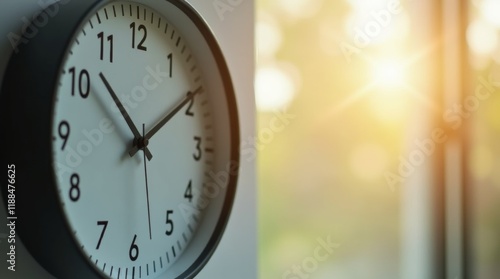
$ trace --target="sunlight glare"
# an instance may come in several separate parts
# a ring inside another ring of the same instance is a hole
[[[498,16],[500,12],[500,1],[496,0],[484,0],[481,5],[480,7],[481,13],[482,13],[484,18],[496,27],[500,29],[500,17]]]
[[[497,31],[494,26],[487,22],[483,20],[476,20],[469,24],[467,31],[467,42],[473,53],[480,55],[489,55],[493,53],[496,49],[499,43]]]
[[[408,109],[408,102],[411,97],[408,93],[406,66],[407,61],[393,58],[387,58],[382,60],[372,62],[372,81],[374,88],[368,99],[370,104],[371,109],[376,117],[381,121],[387,124],[397,124],[404,120]]]
[[[373,75],[374,83],[382,87],[392,88],[397,87],[405,83],[405,70],[403,65],[399,61],[395,60],[385,60],[387,61],[382,61],[374,63],[372,71],[373,71]]]

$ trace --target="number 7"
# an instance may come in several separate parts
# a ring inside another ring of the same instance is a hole
[[[101,242],[106,230],[108,223],[108,221],[98,221],[97,224],[99,226],[103,226],[103,229],[100,235],[100,237],[97,244],[96,249],[97,250],[99,249]]]

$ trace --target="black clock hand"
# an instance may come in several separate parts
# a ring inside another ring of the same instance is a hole
[[[169,113],[157,124],[146,134],[146,139],[151,139],[154,134],[155,134],[174,116],[197,94],[201,93],[203,89],[200,85],[194,92],[188,92],[187,96]]]
[[[147,167],[146,154],[146,150],[148,142],[147,138],[144,137],[145,133],[145,124],[143,124],[142,129],[142,135],[141,139],[143,139],[138,144],[143,151],[144,155],[144,161],[145,181],[146,190],[147,206],[148,213],[149,233],[150,239],[152,239],[151,227],[150,208],[149,199],[148,182]]]
[[[128,126],[132,132],[134,136],[134,141],[133,146],[137,148],[137,141],[141,139],[141,136],[139,132],[122,104],[117,97],[114,91],[107,80],[104,76],[102,72],[99,75],[107,89],[125,120]],[[152,155],[147,147],[145,147],[144,150],[148,160],[152,160]]]
[[[197,94],[201,93],[203,89],[200,85],[194,92],[188,92],[187,96],[171,111],[158,123],[146,134],[145,139],[149,140],[154,135],[172,118]],[[139,148],[135,144],[129,152],[129,154],[131,157],[133,156],[138,152]]]

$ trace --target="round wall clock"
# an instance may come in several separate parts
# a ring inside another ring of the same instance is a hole
[[[25,28],[31,34],[22,38],[18,52],[12,55],[5,75],[1,93],[0,123],[3,133],[0,152],[3,165],[15,166],[16,182],[10,187],[2,181],[2,193],[7,205],[9,194],[17,201],[7,216],[16,216],[16,232],[30,253],[45,269],[58,278],[192,278],[201,270],[216,248],[228,220],[235,193],[239,162],[239,129],[235,95],[227,67],[217,41],[199,14],[183,0],[143,0],[111,1],[79,0],[61,2],[48,7],[34,20],[44,25],[35,29]]]

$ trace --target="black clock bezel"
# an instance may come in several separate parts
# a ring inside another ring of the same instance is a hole
[[[56,179],[53,168],[52,130],[55,96],[62,67],[75,36],[85,22],[99,9],[116,0],[78,0],[59,5],[59,11],[25,44],[18,45],[18,52],[12,55],[7,66],[0,93],[0,128],[5,134],[0,137],[0,159],[3,165],[15,164],[18,171],[16,178],[16,215],[18,219],[16,230],[27,249],[42,266],[53,275],[59,278],[101,278],[103,274],[92,265],[82,252],[75,239],[62,208],[56,185]],[[230,152],[231,164],[239,165],[239,122],[234,89],[228,68],[221,50],[211,30],[193,7],[183,0],[161,0],[173,4],[190,18],[202,34],[208,44],[217,64],[225,90],[229,116],[231,143]],[[226,227],[234,200],[238,175],[237,167],[229,173],[228,184],[222,210],[213,233],[207,245],[195,261],[177,278],[193,278],[208,261],[218,244]],[[7,208],[7,183],[0,181],[3,198]]]

